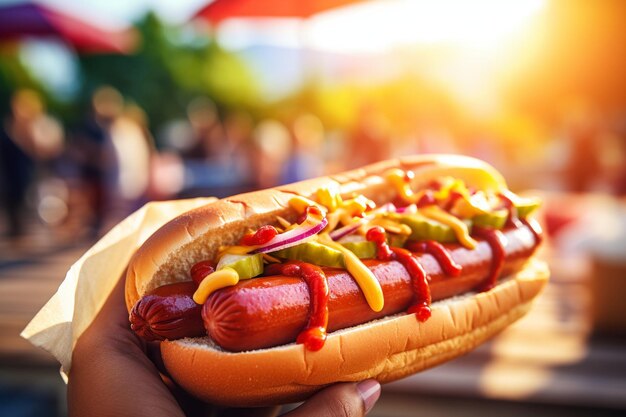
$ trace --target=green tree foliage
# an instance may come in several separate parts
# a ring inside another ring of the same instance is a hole
[[[82,77],[82,84],[80,101],[83,106],[88,104],[91,93],[101,85],[110,85],[120,90],[126,98],[135,102],[145,110],[149,117],[152,129],[157,129],[168,121],[185,115],[185,108],[191,99],[198,96],[208,96],[222,108],[250,108],[255,106],[259,100],[257,88],[252,77],[244,63],[235,56],[223,50],[213,40],[207,40],[206,34],[194,34],[187,28],[169,28],[163,25],[154,14],[148,13],[136,26],[141,36],[141,43],[135,53],[128,55],[84,55],[79,58]]]
[[[33,89],[40,92],[44,97],[48,97],[43,88],[29,73],[20,60],[18,53],[16,48],[8,47],[4,47],[0,52],[0,115],[6,115],[10,110],[10,98],[16,90],[23,88]]]

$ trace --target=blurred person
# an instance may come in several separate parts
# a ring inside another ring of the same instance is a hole
[[[281,123],[275,120],[267,119],[258,124],[253,133],[253,137],[255,152],[255,167],[254,171],[255,183],[256,188],[262,189],[272,187],[280,184],[284,170],[285,165],[292,152],[291,138],[288,129]]]
[[[619,133],[610,131],[607,129],[600,132],[596,141],[596,150],[599,169],[595,176],[599,181],[596,182],[594,191],[607,192],[616,195],[624,195],[624,183],[626,172],[626,145],[622,137]]]
[[[618,123],[619,123],[614,143],[615,161],[614,169],[612,179],[612,186],[614,194],[621,197],[626,196],[626,113],[623,113]]]
[[[425,120],[416,128],[416,136],[417,153],[423,154],[432,153],[445,153],[449,154],[458,153],[458,149],[451,133],[443,124],[433,119]]]
[[[252,173],[252,162],[255,157],[252,140],[252,134],[254,127],[254,122],[251,116],[247,112],[241,111],[235,111],[228,114],[224,121],[224,129],[226,141],[222,146],[223,159],[228,167],[237,178],[237,181],[243,189],[250,187],[253,182]]]
[[[183,161],[178,153],[170,150],[153,152],[150,163],[150,176],[149,185],[146,194],[148,200],[164,200],[176,198],[181,192],[185,184],[185,170]]]
[[[165,123],[164,127],[157,133],[157,142],[161,145],[159,149],[170,151],[182,156],[185,153],[195,145],[194,134],[189,120],[185,118],[178,118]]]
[[[347,154],[346,149],[347,144],[346,131],[338,129],[325,132],[325,138],[323,146],[324,164],[324,175],[334,174],[345,170]]]
[[[579,193],[591,191],[598,181],[598,174],[601,170],[600,149],[600,142],[601,134],[597,117],[590,104],[585,101],[576,101],[566,106],[563,119],[564,133],[565,157],[563,163],[563,172],[566,190]]]
[[[0,124],[0,167],[2,171],[0,177],[0,189],[4,190],[3,201],[8,223],[8,234],[13,237],[19,236],[23,231],[23,217],[26,206],[26,198],[28,190],[35,178],[37,166],[44,169],[47,162],[59,156],[63,149],[64,141],[63,129],[58,121],[45,113],[45,106],[39,94],[32,90],[24,89],[16,92],[11,99],[11,114]]]
[[[285,166],[282,182],[289,183],[311,178],[322,176],[324,173],[324,157],[323,152],[324,138],[324,128],[320,119],[314,115],[308,114],[303,114],[296,118],[293,124],[293,150]]]
[[[230,193],[232,188],[239,184],[238,172],[231,165],[231,153],[228,140],[221,121],[215,104],[208,97],[198,97],[191,101],[187,107],[187,113],[190,126],[191,136],[189,140],[177,141],[186,145],[180,154],[183,162],[184,176],[184,185],[177,197],[181,198],[188,198],[203,195],[209,195],[224,196]]]
[[[148,187],[150,179],[150,165],[154,147],[153,139],[148,129],[147,115],[139,106],[130,103],[123,112],[111,125],[110,133],[117,163],[117,175],[115,187],[115,191],[118,196],[115,200],[121,203],[121,216],[125,216],[145,202]]]
[[[164,200],[176,198],[183,189],[185,184],[185,168],[182,156],[193,144],[193,135],[191,125],[187,119],[180,118],[171,121],[165,124],[164,128],[158,133],[158,143],[161,145],[158,152],[153,152],[151,160],[151,168],[149,186],[147,192],[147,196],[149,200]]]
[[[191,101],[187,107],[187,114],[191,128],[192,137],[187,146],[180,155],[185,159],[205,160],[213,162],[217,162],[222,154],[222,150],[224,133],[219,118],[218,112],[215,103],[206,97],[198,97]]]
[[[77,133],[72,152],[72,157],[77,165],[79,170],[80,179],[84,188],[91,214],[91,231],[92,237],[98,237],[108,213],[108,208],[114,195],[113,189],[118,170],[115,151],[111,137],[111,128],[124,109],[124,100],[120,92],[109,86],[104,86],[99,88],[93,93],[91,103],[91,111]]]
[[[381,111],[371,104],[367,103],[360,108],[357,118],[356,124],[349,136],[348,148],[346,152],[346,168],[355,168],[378,161],[388,159],[391,155],[391,142],[389,121]]]
[[[437,153],[458,153],[459,150],[451,133],[433,114],[430,117],[420,116],[413,117],[413,121],[407,129],[407,133],[397,138],[392,144],[393,148],[392,155],[398,157],[403,155]]]

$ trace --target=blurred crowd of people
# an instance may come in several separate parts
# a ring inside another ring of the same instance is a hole
[[[309,113],[302,113],[289,120],[256,120],[245,111],[221,112],[208,97],[198,97],[187,104],[186,117],[168,123],[153,137],[144,111],[113,88],[105,86],[93,92],[91,105],[77,125],[66,128],[48,112],[40,95],[30,90],[16,90],[11,99],[11,112],[3,117],[0,127],[0,189],[7,235],[17,237],[24,232],[25,222],[34,221],[53,227],[66,226],[69,221],[86,232],[85,236],[98,237],[111,225],[148,201],[204,195],[226,196],[240,192],[269,187],[348,169],[399,155],[435,152],[474,154],[503,168],[507,161],[498,161],[498,147],[485,138],[470,142],[474,147],[460,146],[454,135],[441,124],[421,120],[406,138],[394,137],[389,121],[372,105],[364,104],[348,132],[330,132],[318,117]],[[604,180],[613,193],[626,193],[626,154],[623,141],[614,135],[607,139],[597,124],[590,122],[589,113],[571,113],[563,126],[563,138],[552,151],[550,163],[560,171],[564,189],[578,192],[593,190],[598,180]],[[609,141],[612,147],[600,146],[601,141]]]
[[[158,146],[149,128],[147,116],[139,106],[124,99],[121,93],[106,85],[93,93],[90,107],[79,124],[67,128],[47,112],[42,96],[31,90],[17,90],[11,98],[10,114],[3,116],[0,126],[0,190],[4,228],[0,230],[12,237],[22,236],[30,221],[52,227],[65,226],[70,222],[84,229],[87,236],[96,238],[113,224],[148,201],[204,195],[223,196],[321,175],[325,172],[324,129],[320,120],[309,114],[298,116],[290,126],[275,120],[262,120],[257,123],[244,111],[230,112],[221,117],[215,104],[207,97],[200,97],[187,104],[186,118],[169,122],[158,134]]]

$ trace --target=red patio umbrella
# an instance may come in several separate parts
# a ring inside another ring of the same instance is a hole
[[[245,18],[266,17],[287,18],[285,17],[307,18],[327,10],[359,2],[364,0],[215,0],[201,9],[195,15],[196,18],[202,18],[213,24],[217,24],[226,19],[231,18]]]
[[[134,30],[118,31],[111,31],[103,29],[85,21],[45,5],[34,3],[20,3],[0,6],[0,42],[16,40],[28,37],[56,37],[67,43],[80,52],[97,53],[129,53],[133,49],[136,39],[136,34]]]

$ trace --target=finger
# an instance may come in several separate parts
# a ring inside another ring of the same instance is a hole
[[[160,342],[147,342],[146,345],[146,354],[155,365],[161,374],[169,375],[162,358],[160,348]]]
[[[321,391],[296,409],[284,416],[291,417],[302,417],[315,415],[321,417],[354,417],[363,416],[369,412],[380,396],[380,385],[376,380],[370,379],[357,383],[346,383],[333,385]]]
[[[268,407],[264,408],[243,408],[227,409],[223,410],[216,415],[219,417],[273,417],[277,416],[280,410],[280,407]]]
[[[81,337],[88,335],[100,344],[104,345],[108,345],[111,340],[134,343],[142,350],[145,350],[145,343],[131,331],[128,316],[128,312],[124,301],[125,281],[122,275],[118,281],[102,307],[89,327]]]

